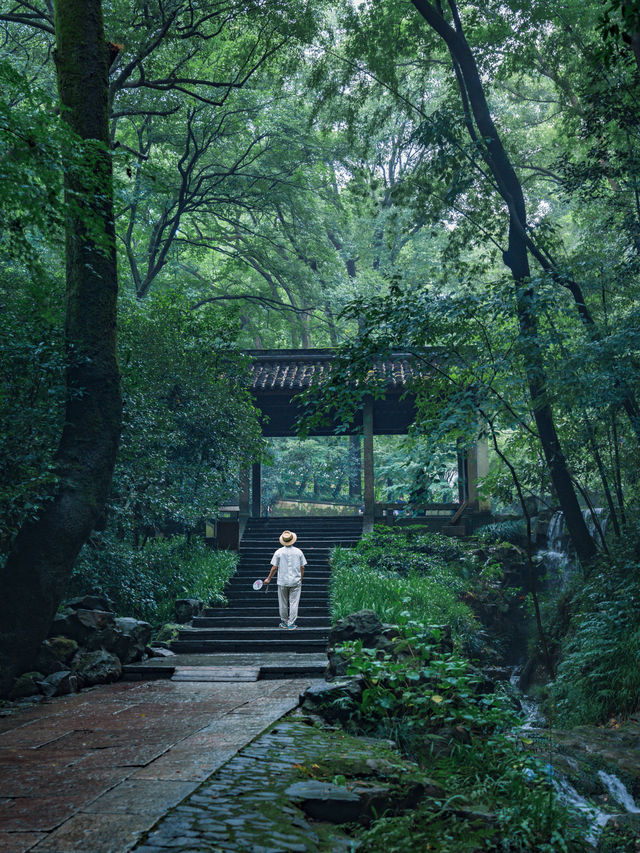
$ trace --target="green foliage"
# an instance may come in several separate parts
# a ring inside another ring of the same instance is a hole
[[[0,298],[4,303],[2,334],[0,338],[0,369],[2,376],[0,387],[0,553],[6,552],[13,536],[24,519],[34,516],[49,498],[56,479],[52,457],[62,426],[64,414],[65,384],[63,349],[60,331],[46,314],[45,286],[31,286],[15,271],[8,278],[8,288],[0,281]]]
[[[63,170],[70,167],[73,153],[79,147],[72,143],[73,135],[65,123],[55,116],[55,103],[45,90],[22,76],[6,58],[0,64],[0,257],[15,259],[32,268],[40,266],[42,252],[53,242],[60,240],[64,211],[61,195]]]
[[[602,559],[595,570],[578,590],[572,603],[572,615],[567,634],[561,644],[561,659],[551,693],[559,717],[565,725],[604,723],[613,716],[627,716],[640,708],[640,588],[638,582],[639,562],[631,546],[617,548],[610,560]]]
[[[529,753],[528,745],[514,730],[518,720],[506,696],[485,691],[482,675],[473,669],[466,660],[441,650],[438,634],[417,623],[405,622],[390,654],[362,648],[361,642],[344,644],[340,650],[350,658],[348,672],[363,679],[362,700],[341,700],[341,712],[351,732],[393,738],[418,760],[428,776],[428,784],[441,786],[441,793],[403,816],[378,819],[362,837],[364,851],[407,851],[432,849],[454,853],[484,849],[547,851],[583,850],[578,828],[567,823],[567,813],[556,804],[544,763]]]
[[[75,566],[67,593],[70,596],[96,592],[105,594],[112,599],[119,615],[134,616],[148,621],[155,625],[167,622],[174,618],[174,601],[178,598],[201,598],[205,603],[224,602],[223,588],[237,567],[237,555],[231,552],[210,550],[201,539],[180,537],[169,539],[149,540],[143,548],[133,549],[130,544],[107,535],[85,545]]]
[[[348,658],[347,674],[362,677],[364,688],[361,701],[354,706],[350,718],[358,725],[387,736],[401,730],[405,738],[409,730],[422,732],[439,730],[444,726],[464,725],[474,732],[502,729],[514,724],[515,719],[509,712],[509,701],[495,694],[484,695],[482,689],[483,679],[481,673],[472,669],[468,661],[461,657],[442,651],[439,646],[440,636],[439,630],[405,618],[400,623],[401,636],[394,640],[393,653],[380,654],[379,650],[363,648],[361,641],[346,643],[335,649]]]
[[[459,599],[466,585],[465,577],[473,567],[473,558],[465,552],[464,546],[457,541],[441,535],[419,532],[419,528],[399,529],[377,526],[372,534],[365,535],[354,549],[335,548],[331,556],[332,571],[330,593],[332,619],[337,620],[351,613],[365,608],[374,610],[383,621],[398,622],[405,613],[414,619],[433,624],[449,624],[457,636],[471,634],[476,626],[472,611]]]
[[[521,519],[513,519],[484,525],[476,530],[476,537],[482,542],[487,543],[507,542],[516,545],[526,542],[526,523]]]
[[[205,516],[213,516],[232,492],[240,469],[259,454],[261,444],[255,413],[246,385],[245,361],[233,347],[233,320],[212,309],[191,312],[188,300],[178,294],[153,297],[141,304],[124,298],[120,318],[120,351],[125,401],[123,431],[110,503],[112,526],[135,543],[154,529],[189,530]]]

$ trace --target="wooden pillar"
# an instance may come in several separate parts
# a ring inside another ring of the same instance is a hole
[[[248,468],[240,470],[239,487],[239,536],[241,539],[249,516],[250,510],[250,477]]]
[[[369,532],[373,529],[375,510],[374,487],[374,447],[373,398],[367,398],[364,403],[363,410],[363,462],[364,484],[364,511],[363,532]]]
[[[251,512],[252,517],[258,518],[261,514],[261,463],[257,462],[252,465],[252,489]]]
[[[467,466],[468,500],[473,509],[480,511],[490,510],[491,505],[489,497],[480,497],[478,489],[478,483],[482,481],[488,474],[488,441],[486,436],[481,436],[469,449],[466,454]]]
[[[467,452],[462,449],[458,441],[457,455],[458,477],[458,499],[461,504],[468,500],[468,483],[467,460]]]

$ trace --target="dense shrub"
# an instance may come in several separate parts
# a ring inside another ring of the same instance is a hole
[[[450,624],[456,637],[473,632],[475,621],[471,609],[459,599],[468,584],[467,577],[473,564],[472,558],[461,543],[444,536],[433,534],[415,533],[412,529],[396,530],[379,526],[371,534],[364,536],[355,549],[334,548],[331,556],[332,572],[330,594],[332,617],[335,622],[352,612],[366,608],[374,610],[383,621],[396,623],[406,616],[415,620],[433,624]]]
[[[574,615],[569,624],[568,632],[561,644],[561,660],[551,694],[563,724],[603,723],[612,716],[629,714],[640,708],[640,589],[638,583],[638,564],[633,555],[625,556],[622,549],[609,560],[601,562],[598,568],[576,592],[572,605]]]
[[[178,537],[167,540],[149,540],[143,548],[135,549],[129,544],[107,536],[99,543],[85,546],[76,564],[68,591],[69,595],[99,592],[108,595],[113,601],[119,615],[135,616],[157,624],[173,619],[173,606],[176,598],[189,597],[199,598],[206,602],[224,600],[223,588],[237,566],[237,555],[231,552],[210,550],[201,539]]]
[[[520,545],[526,542],[527,533],[526,530],[526,522],[522,519],[512,519],[484,525],[476,530],[476,537],[483,543],[506,542],[513,544]]]

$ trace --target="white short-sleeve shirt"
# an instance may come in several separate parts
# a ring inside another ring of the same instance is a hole
[[[272,558],[271,565],[278,567],[277,581],[278,586],[294,586],[301,581],[301,567],[306,566],[307,562],[302,551],[298,547],[292,546],[284,546],[276,550]]]

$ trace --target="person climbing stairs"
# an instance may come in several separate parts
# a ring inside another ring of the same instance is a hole
[[[329,603],[330,551],[335,546],[354,547],[362,534],[362,519],[355,517],[299,517],[295,518],[255,518],[248,521],[240,544],[238,569],[229,582],[225,592],[229,604],[205,609],[203,615],[193,619],[192,626],[183,628],[170,647],[177,653],[261,652],[321,652],[325,650],[330,623]],[[253,590],[253,581],[267,576],[274,551],[280,546],[279,537],[285,527],[297,533],[297,543],[307,559],[297,622],[298,630],[286,632],[279,628],[278,597],[275,582],[257,591]]]

